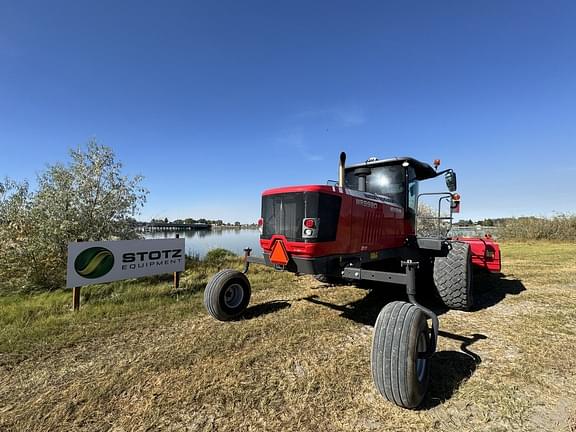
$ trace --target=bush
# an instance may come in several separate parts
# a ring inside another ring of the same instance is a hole
[[[131,178],[121,175],[122,164],[117,161],[111,149],[90,141],[85,149],[70,150],[71,160],[68,165],[58,164],[49,166],[38,178],[38,190],[32,193],[27,182],[20,183],[7,179],[0,183],[0,261],[0,290],[54,289],[64,285],[68,243],[80,239],[88,241],[137,238],[133,217],[145,201],[147,191],[140,186],[141,176]]]
[[[226,249],[222,248],[216,248],[208,251],[204,259],[204,261],[210,264],[219,264],[231,258],[237,258],[237,255],[230,251]]]
[[[576,215],[560,214],[550,218],[524,217],[505,220],[506,221],[499,231],[499,237],[504,239],[521,240],[547,240],[570,241],[576,241]]]

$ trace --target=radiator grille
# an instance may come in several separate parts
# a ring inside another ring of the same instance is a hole
[[[329,241],[335,241],[342,197],[316,192],[292,192],[263,196],[262,203],[263,232],[260,238],[269,239],[275,234],[285,236],[287,240],[308,242]],[[314,239],[302,239],[302,222],[304,218],[319,218],[318,238]]]

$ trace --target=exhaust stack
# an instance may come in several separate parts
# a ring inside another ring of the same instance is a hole
[[[345,168],[346,154],[345,152],[341,152],[339,160],[338,181],[338,182],[339,187],[344,187],[345,180]]]

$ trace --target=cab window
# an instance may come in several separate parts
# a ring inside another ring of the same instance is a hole
[[[366,192],[387,196],[394,202],[404,207],[404,169],[399,165],[391,165],[389,166],[371,167],[371,174],[366,177]],[[345,177],[345,186],[352,189],[358,190],[358,178],[353,171],[347,171]]]

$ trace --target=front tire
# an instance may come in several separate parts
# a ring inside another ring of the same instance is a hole
[[[406,302],[396,301],[386,305],[379,314],[375,325],[371,356],[371,365],[373,380],[378,391],[383,397],[401,407],[412,409],[418,407],[425,397],[428,387],[430,375],[430,362],[426,355],[430,338],[426,315],[419,307]]]
[[[469,310],[473,308],[472,268],[470,247],[469,244],[461,242],[453,242],[451,249],[446,257],[439,257],[435,258],[433,275],[437,293],[444,305],[451,309],[462,310]]]
[[[208,283],[204,292],[204,304],[207,311],[213,318],[222,321],[229,321],[235,319],[244,312],[249,303],[251,292],[251,288],[250,283],[245,275],[237,270],[226,269],[218,272]]]

